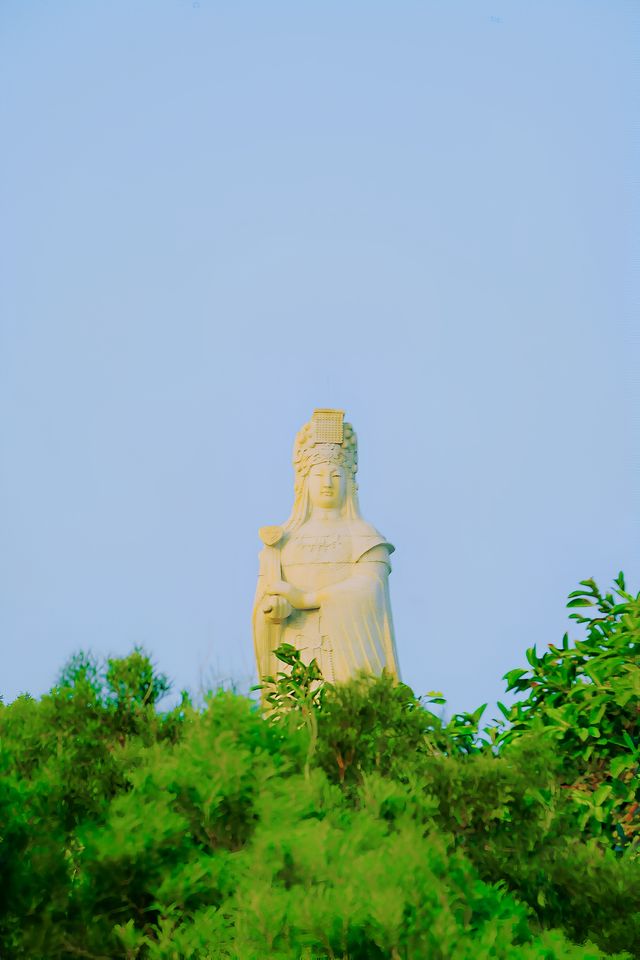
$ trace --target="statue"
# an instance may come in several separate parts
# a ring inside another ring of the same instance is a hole
[[[377,676],[385,669],[399,679],[388,586],[389,556],[395,548],[360,515],[355,476],[357,469],[357,439],[350,424],[343,422],[344,411],[318,408],[297,435],[294,448],[295,492],[292,514],[283,526],[261,527],[259,534],[264,546],[260,554],[259,576],[253,614],[253,632],[259,679],[285,669],[272,652],[282,643],[289,643],[298,649],[305,664],[315,658],[325,679],[333,683],[347,680],[360,669]]]

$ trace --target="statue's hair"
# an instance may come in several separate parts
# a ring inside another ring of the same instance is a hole
[[[357,438],[350,423],[344,423],[338,436],[342,438],[338,443],[336,438],[327,443],[324,439],[318,441],[317,426],[313,420],[301,427],[295,439],[293,454],[293,464],[297,479],[304,476],[314,464],[325,462],[335,463],[344,467],[348,474],[355,476],[357,469]]]

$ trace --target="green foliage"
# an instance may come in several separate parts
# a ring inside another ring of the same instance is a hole
[[[615,593],[602,594],[592,578],[581,582],[583,588],[571,592],[568,606],[586,611],[570,615],[586,628],[586,637],[571,646],[565,633],[561,648],[549,643],[549,651],[539,656],[534,647],[526,652],[531,669],[510,671],[506,676],[508,689],[529,694],[505,713],[510,726],[501,737],[502,745],[513,742],[526,731],[537,729],[553,740],[563,759],[562,784],[568,788],[579,812],[579,826],[595,837],[607,836],[617,852],[640,847],[640,624],[640,595],[634,597],[626,591],[624,579],[621,572],[615,582]]]
[[[261,690],[264,703],[272,709],[268,713],[276,723],[290,712],[299,712],[304,719],[311,708],[320,706],[323,688],[322,675],[316,660],[312,659],[309,664],[304,663],[299,651],[291,644],[283,643],[275,651],[278,659],[290,668],[287,671],[283,670],[277,673],[275,678],[270,676],[264,677],[261,683],[250,689]]]
[[[585,639],[541,655],[527,651],[528,670],[510,671],[506,681],[521,699],[504,710],[505,722],[479,730],[483,707],[445,722],[432,711],[445,700],[438,692],[420,698],[386,673],[376,679],[362,674],[346,684],[324,684],[316,663],[304,664],[294,647],[277,651],[284,669],[261,684],[262,704],[229,692],[212,693],[198,709],[185,697],[170,711],[157,707],[170,685],[141,649],[102,665],[83,652],[70,660],[51,692],[38,701],[26,696],[0,708],[0,956],[20,960],[67,960],[72,957],[121,960],[395,960],[589,960],[640,957],[640,865],[637,814],[640,608],[619,577],[615,599],[588,580],[570,598],[586,631]]]

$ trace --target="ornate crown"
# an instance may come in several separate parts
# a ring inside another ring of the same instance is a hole
[[[312,465],[319,463],[328,462],[340,465],[354,478],[357,471],[357,438],[350,423],[343,422],[344,411],[333,409],[315,409],[312,415],[311,421],[303,426],[296,436],[293,458],[294,469],[298,478],[305,477]]]

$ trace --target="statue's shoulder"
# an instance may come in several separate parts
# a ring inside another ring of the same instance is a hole
[[[359,518],[350,522],[350,534],[352,542],[352,552],[353,560],[357,562],[362,556],[375,547],[382,546],[386,548],[389,554],[393,552],[395,548],[374,526],[363,519]]]

